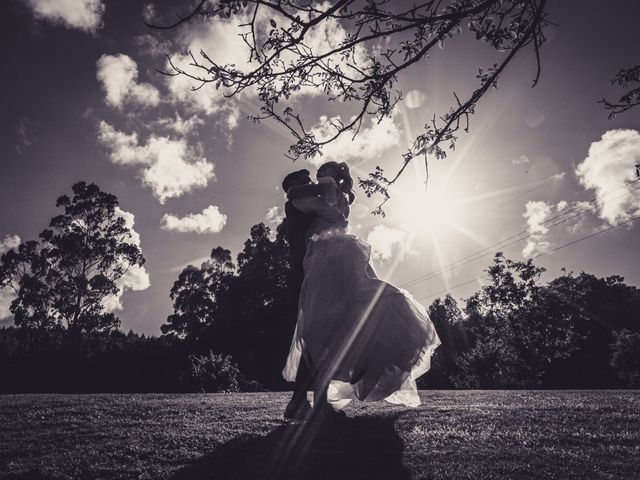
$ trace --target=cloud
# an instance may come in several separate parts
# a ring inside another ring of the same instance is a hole
[[[271,240],[275,240],[277,233],[277,227],[281,224],[285,217],[284,208],[281,206],[274,206],[269,208],[265,216],[265,222],[270,228],[270,236]]]
[[[12,314],[9,309],[12,302],[15,298],[15,293],[9,288],[0,289],[0,320],[6,319],[12,316]],[[21,241],[20,237],[17,235],[7,235],[2,239],[0,241],[0,255],[1,255],[12,249],[16,248],[20,245]]]
[[[28,117],[24,116],[19,121],[15,126],[15,130],[18,136],[18,140],[15,146],[15,150],[22,156],[27,148],[31,146],[34,140],[33,131],[35,124]]]
[[[156,126],[163,128],[184,136],[190,134],[196,128],[204,123],[202,119],[196,115],[194,115],[184,120],[176,111],[175,118],[165,117],[159,118],[155,123]]]
[[[521,254],[525,257],[530,257],[536,254],[548,251],[551,243],[543,239],[550,229],[544,224],[551,216],[553,210],[553,206],[542,201],[529,201],[526,205],[526,210],[523,216],[527,222],[527,231],[531,236],[527,242]]]
[[[374,227],[369,233],[367,237],[367,242],[372,246],[372,255],[374,259],[383,262],[390,260],[393,256],[403,258],[406,253],[404,246],[405,241],[408,235],[406,231],[380,224]]]
[[[143,185],[150,187],[158,200],[163,203],[169,198],[179,197],[197,188],[205,188],[209,181],[215,179],[213,164],[209,163],[205,158],[197,159],[196,154],[187,144],[185,139],[175,140],[168,137],[151,135],[145,144],[141,144],[136,133],[128,134],[116,130],[104,120],[99,123],[98,141],[110,151],[110,158],[113,163],[121,165],[139,166],[139,174]]]
[[[219,233],[224,227],[227,220],[227,216],[221,213],[217,206],[210,205],[201,212],[196,214],[192,213],[181,218],[171,214],[165,214],[162,219],[161,229],[180,232],[211,233]]]
[[[14,292],[8,288],[3,288],[5,289],[0,289],[0,321],[10,318],[13,314],[11,313],[10,308],[11,304],[16,297]]]
[[[31,9],[36,18],[46,20],[54,24],[59,24],[91,33],[96,33],[103,25],[103,17],[105,10],[105,6],[102,0],[26,0],[27,4]]]
[[[107,312],[113,312],[117,310],[123,310],[122,297],[125,291],[129,290],[136,291],[144,290],[150,287],[150,280],[149,275],[144,266],[132,265],[123,276],[116,280],[116,285],[118,288],[118,292],[105,298],[102,303]],[[131,234],[129,238],[125,239],[125,242],[141,247],[140,236],[138,232],[134,230],[135,221],[135,217],[133,213],[125,211],[116,206],[116,215],[124,219],[126,227],[130,230]]]
[[[640,163],[640,132],[632,129],[616,129],[605,132],[599,140],[591,144],[586,158],[576,167],[576,174],[582,186],[586,188],[595,190],[599,203],[598,216],[609,224],[613,225],[640,214],[640,196],[638,192],[630,193],[635,186],[624,185],[636,179],[635,165]],[[619,190],[607,196],[607,194],[615,189]],[[625,191],[630,194],[625,195]]]
[[[512,159],[512,164],[516,166],[522,165],[530,163],[530,159],[525,155],[521,155],[521,156],[515,159]]]
[[[5,235],[4,239],[0,240],[0,255],[1,255],[12,249],[16,248],[20,245],[21,241],[20,237],[17,235]]]
[[[400,130],[395,121],[395,117],[389,118],[385,117],[380,123],[373,121],[368,128],[361,129],[358,135],[353,139],[353,133],[346,132],[337,139],[322,148],[322,154],[308,160],[317,167],[327,161],[355,161],[359,163],[378,156],[388,149],[398,145],[400,138]],[[335,128],[331,123],[339,123],[341,119],[337,117],[330,118],[322,116],[319,123],[310,130],[319,142],[335,135]]]
[[[143,106],[156,106],[160,101],[160,94],[157,88],[148,83],[138,83],[138,68],[136,62],[128,56],[123,54],[113,55],[105,55],[101,56],[97,63],[97,78],[100,82],[106,94],[105,102],[109,105],[120,109],[127,102]]]
[[[269,224],[276,226],[284,220],[284,214],[282,206],[274,206],[269,208],[265,217],[265,221]]]
[[[171,61],[175,66],[192,75],[199,77],[203,76],[203,71],[196,67],[192,66],[193,60],[187,52],[193,52],[197,57],[198,61],[206,65],[208,63],[197,53],[203,51],[220,65],[235,64],[237,68],[241,68],[247,64],[249,57],[248,48],[240,36],[241,29],[238,24],[245,23],[245,19],[241,14],[228,19],[217,17],[210,20],[196,23],[189,28],[181,31],[175,43],[175,51],[170,55]],[[225,123],[231,128],[235,128],[240,114],[237,102],[234,98],[225,98],[222,90],[216,89],[214,83],[210,83],[195,91],[193,87],[199,87],[200,83],[184,74],[164,77],[173,101],[185,105],[190,111],[210,115],[217,114],[228,115],[231,119]],[[167,64],[166,71],[172,71],[171,65]]]
[[[256,62],[249,63],[250,50],[242,36],[250,31],[247,26],[252,20],[252,14],[247,10],[229,18],[216,17],[191,25],[189,29],[181,30],[175,42],[174,50],[170,57],[173,64],[183,71],[198,78],[211,78],[204,69],[191,65],[194,61],[188,52],[192,52],[198,62],[207,67],[210,63],[199,54],[203,52],[218,65],[232,65],[240,71],[249,72],[256,67]],[[165,80],[174,101],[184,104],[194,111],[211,115],[216,113],[228,116],[226,124],[229,129],[235,128],[240,115],[238,101],[243,100],[256,105],[256,114],[259,109],[257,104],[258,94],[257,89],[247,88],[233,98],[224,98],[224,85],[217,89],[214,81],[203,86],[200,82],[185,75],[167,76]],[[318,24],[305,34],[304,43],[306,47],[305,52],[327,52],[339,46],[347,37],[347,32],[338,20],[331,18]],[[259,10],[255,19],[255,33],[258,43],[264,42],[269,36],[271,21],[276,21],[277,25],[286,29],[290,21],[271,9],[264,8]],[[346,75],[356,75],[357,71],[352,65],[364,66],[369,60],[364,48],[358,46],[354,49],[353,58],[344,58],[340,55],[335,55],[325,61],[339,66]],[[300,97],[322,95],[323,91],[316,86],[304,84],[299,90],[291,91],[287,106]],[[280,70],[284,70],[298,63],[301,57],[291,49],[282,53],[279,58]],[[313,6],[318,10],[327,9],[332,5],[327,2]],[[143,40],[149,48],[156,49],[156,43],[148,40]],[[155,19],[155,12],[152,8],[147,14],[151,19]],[[172,66],[168,63],[165,69],[172,71]]]

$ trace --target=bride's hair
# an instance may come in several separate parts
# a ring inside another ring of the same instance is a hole
[[[355,201],[356,196],[353,187],[353,180],[350,174],[348,164],[345,162],[338,163],[334,161],[329,161],[320,166],[317,171],[317,176],[326,176],[322,174],[328,169],[333,169],[336,173],[334,179],[342,192],[346,195],[349,206]]]

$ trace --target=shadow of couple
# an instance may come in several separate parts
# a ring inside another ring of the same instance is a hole
[[[182,468],[173,476],[173,480],[228,479],[330,479],[335,480],[350,479],[410,479],[401,461],[403,444],[393,426],[400,413],[391,415],[354,417],[330,422],[312,422],[282,425],[265,436],[242,435],[217,448],[191,464]]]

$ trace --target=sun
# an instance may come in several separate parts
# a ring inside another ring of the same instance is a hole
[[[416,235],[427,233],[435,234],[441,237],[451,234],[457,224],[464,223],[465,212],[457,192],[449,185],[432,183],[426,184],[418,179],[414,178],[409,182],[404,182],[396,188],[392,188],[387,214],[389,218],[393,218],[395,222],[404,225]]]

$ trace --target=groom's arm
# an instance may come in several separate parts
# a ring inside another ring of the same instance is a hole
[[[325,184],[306,184],[308,185],[303,185],[292,187],[288,190],[287,195],[287,199],[292,200],[297,199],[305,197],[314,197],[323,195],[327,188]]]
[[[307,214],[315,215],[324,219],[332,223],[338,223],[336,224],[344,223],[346,220],[344,215],[341,211],[334,207],[329,206],[322,198],[315,196],[305,196],[300,198],[292,200],[293,207]]]

